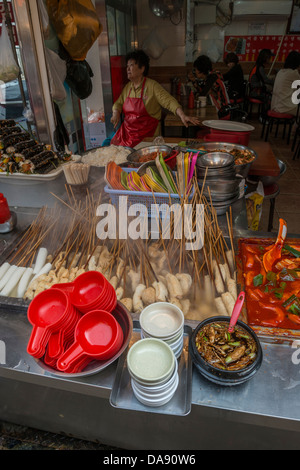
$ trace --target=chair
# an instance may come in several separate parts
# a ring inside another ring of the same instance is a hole
[[[263,138],[265,130],[266,130],[264,141],[268,141],[269,134],[272,130],[273,124],[277,124],[276,125],[275,137],[277,137],[279,128],[280,125],[284,125],[283,130],[282,138],[285,139],[286,127],[288,126],[287,144],[289,144],[291,135],[292,127],[295,121],[295,117],[293,114],[285,113],[279,113],[272,110],[268,110],[263,120],[263,125],[262,129],[261,138]]]
[[[252,117],[252,113],[253,105],[257,105],[258,107],[258,115],[260,116],[263,109],[264,101],[250,96],[250,83],[248,82],[246,86],[246,90],[245,101],[244,105],[246,110],[248,114],[248,117]]]

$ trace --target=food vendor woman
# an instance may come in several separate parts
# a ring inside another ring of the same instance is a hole
[[[188,127],[188,123],[199,125],[200,121],[196,118],[187,116],[178,102],[157,82],[147,77],[149,69],[149,58],[145,52],[141,50],[137,50],[130,53],[126,56],[128,82],[125,86],[120,96],[113,106],[113,113],[111,121],[116,129],[120,121],[122,111],[124,115],[123,122],[111,140],[111,144],[134,147],[147,137],[154,137],[160,135],[161,131],[160,121],[162,107],[179,116],[184,126]]]

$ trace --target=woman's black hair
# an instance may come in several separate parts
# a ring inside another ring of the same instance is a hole
[[[201,55],[195,60],[193,65],[199,72],[204,74],[207,75],[212,71],[212,63],[208,56],[204,55]]]
[[[299,68],[300,64],[300,53],[296,51],[291,51],[288,55],[285,61],[283,69],[291,69],[295,70],[295,69]]]
[[[260,73],[260,67],[264,67],[270,58],[274,55],[271,51],[270,49],[262,49],[259,53],[259,54],[256,60],[256,74],[259,80],[263,82],[263,79]]]
[[[150,60],[149,56],[142,50],[134,50],[136,51],[129,52],[126,56],[126,62],[127,64],[129,60],[133,60],[138,64],[139,68],[145,67],[143,74],[145,76],[147,76],[149,72],[149,68]]]
[[[239,62],[239,58],[238,57],[235,53],[231,52],[229,53],[228,53],[224,60],[224,61],[227,66],[230,62],[231,63],[237,64]]]
[[[270,49],[262,49],[259,53],[258,58],[257,56],[256,63],[257,67],[264,66],[267,62],[273,55]]]

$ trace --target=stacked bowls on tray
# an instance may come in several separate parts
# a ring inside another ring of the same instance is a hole
[[[231,204],[235,202],[239,197],[239,185],[241,181],[241,177],[237,177],[235,170],[234,156],[228,153],[222,152],[211,152],[199,156],[197,160],[196,167],[198,183],[201,188],[203,187],[203,195],[211,200],[218,216],[225,213]]]
[[[176,358],[179,358],[182,352],[183,346],[184,324],[184,316],[182,311],[177,306],[167,302],[157,302],[146,307],[141,313],[139,318],[141,329],[141,338],[154,338],[162,340],[170,346]]]
[[[133,344],[129,350],[127,357],[127,365],[128,371],[131,377],[131,384],[133,392],[138,401],[147,406],[154,407],[162,406],[170,401],[176,392],[179,383],[178,364],[173,352],[169,345],[160,339],[152,338],[144,338]]]

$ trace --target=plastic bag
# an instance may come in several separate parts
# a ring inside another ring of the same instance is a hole
[[[4,82],[8,82],[17,79],[19,75],[20,71],[19,67],[15,60],[11,44],[8,33],[7,28],[4,21],[2,23],[2,31],[0,39],[0,80]]]
[[[54,28],[59,39],[73,60],[77,60],[81,61],[85,60],[87,53],[102,31],[102,26],[99,20],[94,6],[91,0],[47,0],[47,8],[50,20]]]
[[[248,228],[253,231],[257,231],[259,228],[259,224],[261,216],[262,211],[262,207],[264,196],[264,191],[262,182],[259,182],[257,187],[255,191],[250,193],[245,196],[247,214]]]
[[[93,72],[91,68],[86,60],[82,61],[76,61],[72,60],[70,56],[60,41],[59,43],[59,57],[66,62],[67,70],[66,82],[71,89],[76,95],[80,100],[86,99],[92,92],[93,86],[91,78],[94,76]]]
[[[43,33],[45,38],[48,38],[49,36],[50,26],[49,21],[49,17],[46,6],[44,2],[44,0],[40,0],[42,1],[38,2],[40,13],[41,21],[41,25]]]
[[[62,101],[67,97],[66,91],[63,84],[66,78],[67,73],[67,69],[65,61],[60,58],[58,54],[51,50],[47,48],[45,50],[45,55],[49,77],[50,86],[50,90],[53,100],[58,101]]]

